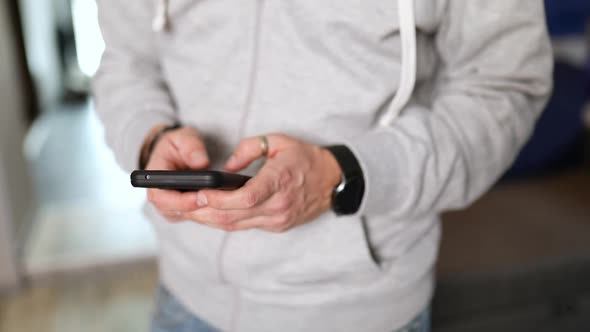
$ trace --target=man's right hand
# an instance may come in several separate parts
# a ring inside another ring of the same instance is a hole
[[[209,158],[207,154],[206,148],[201,138],[195,129],[185,127],[167,132],[156,143],[146,166],[146,170],[180,170],[187,169],[198,170],[207,168],[209,165]],[[197,209],[197,192],[191,192],[182,193],[177,191],[154,189],[148,189],[147,193],[148,199],[164,217],[171,221],[178,221],[180,216],[184,212],[189,212]],[[153,139],[153,135],[148,136]]]

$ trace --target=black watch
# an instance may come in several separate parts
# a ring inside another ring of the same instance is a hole
[[[332,208],[336,215],[348,215],[355,214],[360,209],[365,189],[365,184],[362,169],[356,157],[348,147],[340,145],[334,146],[327,146],[326,149],[331,152],[339,164],[343,174],[340,184],[335,187],[332,194]]]

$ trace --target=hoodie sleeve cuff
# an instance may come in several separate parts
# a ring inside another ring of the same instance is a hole
[[[116,158],[118,162],[124,170],[130,172],[139,168],[139,160],[142,147],[146,138],[151,130],[155,127],[161,125],[172,125],[176,122],[174,118],[158,113],[153,113],[148,117],[144,117],[140,120],[130,122],[117,142],[113,146],[119,147],[116,149]]]
[[[400,161],[390,152],[388,141],[391,141],[391,135],[386,128],[377,128],[344,144],[351,150],[358,160],[362,170],[365,182],[365,193],[359,210],[356,215],[369,216],[390,214],[395,208],[404,203],[404,199],[405,185],[402,177],[403,173]]]

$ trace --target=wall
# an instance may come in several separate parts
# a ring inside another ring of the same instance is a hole
[[[64,11],[63,7],[67,0],[12,0],[19,2],[23,27],[24,39],[27,51],[27,59],[31,74],[35,83],[42,112],[48,110],[52,110],[58,99],[62,93],[62,81],[60,63],[58,52],[56,30],[57,20],[61,18],[56,16],[56,12]],[[56,11],[56,6],[61,9]]]
[[[19,278],[18,265],[16,261],[16,253],[14,239],[13,216],[7,191],[5,190],[6,186],[5,176],[4,172],[0,172],[0,292],[17,287],[19,282]],[[2,163],[3,159],[0,159],[0,163]]]
[[[27,165],[24,159],[22,146],[26,130],[24,118],[25,111],[24,106],[23,94],[18,83],[21,79],[18,72],[14,35],[5,1],[0,1],[0,8],[0,288],[14,287],[18,280],[16,259],[18,246],[22,245],[23,233],[26,229],[26,222],[33,214],[34,207],[31,188],[27,170]]]

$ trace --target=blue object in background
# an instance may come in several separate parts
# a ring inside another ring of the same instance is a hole
[[[519,155],[515,163],[505,177],[510,178],[520,177],[544,173],[575,165],[583,161],[583,147],[584,127],[582,115],[583,108],[588,99],[588,88],[590,84],[590,78],[583,68],[579,68],[569,64],[557,63],[555,68],[554,79],[555,84],[554,93],[546,109],[542,115],[531,139]]]
[[[557,63],[555,67],[554,80],[554,93],[545,111],[541,117],[531,139],[521,152],[512,168],[507,173],[505,178],[515,178],[550,172],[578,164],[583,161],[584,127],[582,116],[584,106],[590,99],[590,58],[586,68],[562,63]],[[587,25],[590,21],[590,0],[545,0],[549,30],[553,37],[574,36],[582,37],[586,33]]]
[[[545,0],[549,30],[553,36],[579,35],[584,33],[590,16],[590,0]],[[522,1],[530,1],[528,0],[519,0]]]

